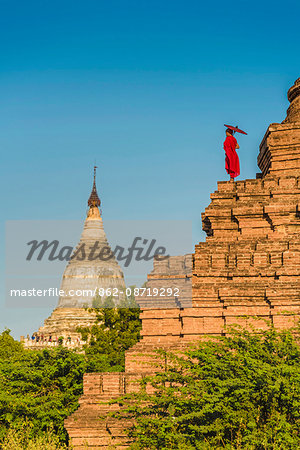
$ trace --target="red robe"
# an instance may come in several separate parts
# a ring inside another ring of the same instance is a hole
[[[225,168],[228,174],[232,177],[236,177],[241,174],[240,173],[240,168],[238,154],[237,156],[236,150],[237,140],[232,136],[227,136],[224,142],[224,148],[226,156],[225,159]]]

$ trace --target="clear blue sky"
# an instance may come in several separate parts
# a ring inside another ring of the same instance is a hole
[[[4,274],[4,224],[6,220],[31,219],[84,219],[87,198],[91,187],[91,169],[96,158],[99,167],[98,190],[103,200],[103,219],[192,219],[194,226],[194,242],[202,239],[200,214],[208,204],[210,192],[216,190],[216,181],[229,178],[224,170],[224,153],[222,147],[225,123],[237,124],[248,131],[249,136],[240,138],[241,179],[255,177],[258,146],[269,123],[283,121],[287,106],[286,91],[300,75],[299,54],[300,43],[299,30],[300,1],[275,2],[271,1],[208,2],[190,1],[104,1],[100,0],[76,1],[26,1],[2,0],[0,15],[0,105],[1,191],[2,195],[1,220],[2,224],[1,267]],[[13,310],[1,306],[0,326],[11,328],[15,336],[29,333],[39,326],[51,310]]]

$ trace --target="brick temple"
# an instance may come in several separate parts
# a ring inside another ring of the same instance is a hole
[[[74,449],[104,449],[119,443],[123,449],[129,446],[123,431],[124,424],[108,419],[101,421],[97,418],[112,407],[99,403],[137,388],[130,382],[153,370],[149,363],[154,348],[182,349],[190,342],[208,335],[223,335],[231,324],[251,325],[258,331],[272,322],[276,328],[287,328],[293,326],[300,319],[300,242],[299,238],[300,224],[300,77],[288,91],[289,106],[286,119],[281,123],[271,124],[267,130],[259,148],[258,165],[261,171],[255,179],[219,182],[217,191],[211,194],[211,202],[202,215],[203,228],[207,235],[206,241],[196,245],[194,254],[170,258],[166,261],[155,261],[153,270],[148,276],[147,287],[180,287],[180,296],[170,300],[168,304],[160,304],[156,298],[140,299],[143,327],[141,341],[126,352],[126,368],[124,373],[94,373],[84,375],[84,393],[80,400],[80,408],[65,422]]]

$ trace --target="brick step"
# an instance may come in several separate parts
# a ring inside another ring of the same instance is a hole
[[[81,446],[81,445],[76,446],[76,450],[105,450],[103,449],[111,450],[115,450],[113,449],[120,450],[127,450],[129,447],[129,445],[118,445],[114,447],[115,444],[112,443],[111,446],[103,445],[92,445],[87,447],[86,445]]]
[[[121,440],[117,440],[110,438],[106,440],[101,439],[101,440],[94,439],[92,440],[89,439],[85,440],[83,439],[76,441],[76,437],[74,440],[75,441],[72,445],[78,450],[82,449],[83,450],[109,449],[113,449],[116,448],[117,450],[130,448],[129,447],[130,443],[130,441],[126,440],[127,439]]]
[[[117,441],[128,442],[128,436],[124,432],[124,430],[106,431],[105,433],[101,430],[96,430],[98,431],[97,435],[95,432],[94,434],[88,433],[86,431],[83,427],[80,433],[70,430],[69,436],[72,440],[73,446],[76,442],[81,445],[85,442],[95,443],[95,440],[98,439],[98,444],[110,442],[113,438],[115,443]]]
[[[116,399],[122,395],[120,392],[111,395],[107,393],[98,395],[91,395],[85,392],[85,394],[80,398],[79,403],[82,404],[96,403],[97,401],[100,403],[114,399]]]
[[[73,418],[73,417],[67,419],[65,423],[69,426],[68,427],[74,426],[76,427],[80,422],[81,426],[89,426],[89,424],[93,424],[93,427],[96,427],[100,429],[105,428],[108,426],[111,427],[117,427],[121,424],[123,419],[122,418],[119,422],[118,419],[109,418],[103,419],[101,417],[89,416],[91,415],[87,416],[78,416],[77,418]]]

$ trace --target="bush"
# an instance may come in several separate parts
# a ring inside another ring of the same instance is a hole
[[[89,309],[96,312],[97,323],[90,327],[77,329],[81,332],[83,339],[87,342],[84,348],[87,359],[87,372],[96,372],[101,371],[105,372],[116,371],[125,371],[125,351],[134,345],[140,338],[141,322],[140,317],[140,310],[133,296],[123,300],[116,306],[111,296],[102,301],[99,297],[94,300],[94,304],[98,308]]]
[[[127,395],[119,400],[124,409],[115,415],[135,424],[128,429],[129,436],[135,441],[131,448],[140,449],[233,449],[300,449],[300,348],[293,334],[289,331],[278,332],[272,327],[260,335],[238,328],[232,329],[230,335],[199,343],[185,352],[176,354],[160,352],[160,356],[168,361],[166,370],[141,381],[140,392]],[[145,388],[149,385],[153,387],[152,392]]]
[[[83,389],[83,374],[86,370],[86,363],[84,355],[73,352],[63,347],[55,349],[46,349],[41,351],[29,350],[24,350],[22,345],[10,336],[9,330],[5,330],[0,336],[0,439],[6,435],[8,429],[13,428],[18,429],[27,419],[32,426],[31,435],[39,436],[41,432],[46,432],[51,426],[61,442],[68,442],[68,437],[64,425],[64,421],[78,406],[78,399]]]
[[[33,435],[33,425],[28,422],[23,422],[18,428],[14,427],[10,428],[5,436],[0,443],[2,450],[64,450],[68,448],[66,446],[61,444],[58,437],[51,428],[43,432],[41,435],[37,436]]]

